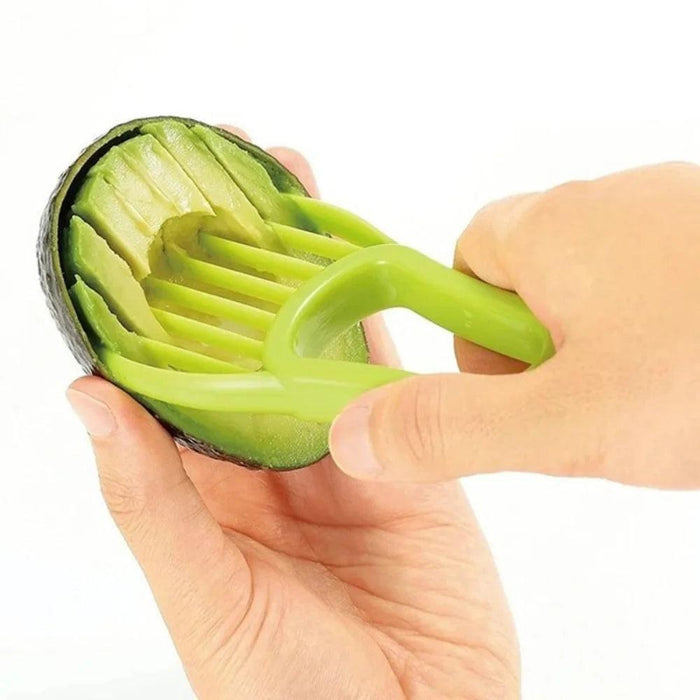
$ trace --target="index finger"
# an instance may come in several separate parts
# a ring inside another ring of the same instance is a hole
[[[491,284],[508,289],[513,289],[513,283],[499,253],[499,233],[518,210],[519,205],[532,195],[519,195],[494,202],[481,209],[475,216],[460,237],[455,249],[454,260],[454,267],[465,274],[479,278]],[[461,371],[491,375],[519,373],[528,367],[525,363],[505,356],[460,338],[455,338],[454,346],[457,362]]]

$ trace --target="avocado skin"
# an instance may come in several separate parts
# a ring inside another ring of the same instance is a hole
[[[82,177],[109,148],[137,134],[140,127],[148,122],[166,119],[176,120],[188,126],[199,124],[215,131],[252,155],[267,171],[275,186],[280,192],[308,196],[308,192],[297,178],[268,153],[225,130],[192,119],[168,116],[159,116],[132,120],[114,127],[87,147],[61,176],[41,217],[37,251],[38,267],[41,285],[51,314],[71,352],[85,372],[111,380],[92,347],[70,299],[62,268],[59,233],[64,229],[70,216],[70,204],[82,181]],[[206,456],[231,462],[250,469],[266,469],[276,471],[292,470],[313,464],[327,455],[327,450],[313,456],[308,462],[275,468],[223,452],[212,445],[189,435],[167,421],[150,406],[147,398],[136,395],[137,400],[165,427],[178,443]]]

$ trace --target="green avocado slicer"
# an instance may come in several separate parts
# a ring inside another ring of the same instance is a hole
[[[197,304],[227,304],[227,312],[240,313],[240,320],[267,330],[263,341],[243,339],[238,350],[262,361],[258,371],[194,373],[146,365],[105,348],[102,359],[115,381],[128,390],[152,399],[194,409],[261,414],[283,414],[320,423],[330,422],[349,402],[371,389],[412,375],[405,370],[318,357],[330,340],[375,312],[396,307],[407,308],[461,338],[531,365],[540,364],[555,352],[548,332],[517,295],[443,266],[411,248],[399,245],[367,222],[343,209],[300,195],[284,194],[285,204],[296,209],[327,236],[269,220],[266,224],[282,245],[273,251],[201,233],[201,243],[222,260],[229,258],[237,264],[281,278],[295,277],[304,281],[296,289],[265,278],[221,268],[219,284],[239,293],[281,305],[275,314],[200,293]],[[212,265],[196,260],[180,250],[180,267],[195,279],[201,274],[212,280]],[[290,250],[331,261],[325,266],[289,254]],[[182,293],[182,303],[188,304],[186,288],[171,288],[169,294]]]

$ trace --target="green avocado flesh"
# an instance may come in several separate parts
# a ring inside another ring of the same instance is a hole
[[[58,233],[61,273],[72,305],[101,372],[110,378],[100,358],[105,349],[146,365],[183,372],[206,373],[252,372],[261,369],[265,335],[280,305],[302,281],[327,260],[288,251],[267,222],[304,227],[302,218],[281,195],[280,174],[293,180],[280,166],[234,137],[202,124],[171,118],[146,120],[105,148],[82,169],[61,209],[62,225]],[[196,410],[137,396],[157,417],[196,448],[252,466],[276,469],[294,468],[314,462],[327,453],[328,426],[302,421],[290,416]],[[363,332],[357,325],[336,338],[322,353],[324,358],[367,362],[368,355]],[[261,267],[255,248],[273,251],[284,265],[274,273]],[[238,271],[265,281],[239,290],[225,281]]]

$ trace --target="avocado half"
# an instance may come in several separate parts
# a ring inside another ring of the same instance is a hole
[[[278,250],[279,242],[264,222],[269,221],[296,226],[324,236],[278,195],[286,193],[309,196],[297,178],[266,152],[224,130],[189,119],[168,117],[138,119],[118,126],[88,146],[61,177],[42,217],[38,247],[39,277],[52,314],[68,346],[85,371],[112,379],[100,358],[100,349],[107,348],[138,362],[188,372],[258,371],[261,364],[248,356],[239,356],[227,332],[261,341],[266,327],[255,322],[258,316],[269,319],[277,307],[269,301],[243,298],[204,279],[183,281],[194,292],[213,295],[249,306],[251,323],[242,323],[198,309],[196,303],[183,305],[168,292],[176,283],[181,291],[183,278],[161,252],[166,234],[194,257],[207,257],[196,243],[199,231],[212,232],[256,247]],[[134,395],[183,444],[200,453],[253,468],[284,470],[313,464],[328,453],[328,425],[308,422],[286,415],[259,415],[192,409]],[[358,324],[337,338],[322,353],[329,359],[368,362],[368,353],[363,330]],[[300,283],[294,280],[277,280],[290,286]]]

